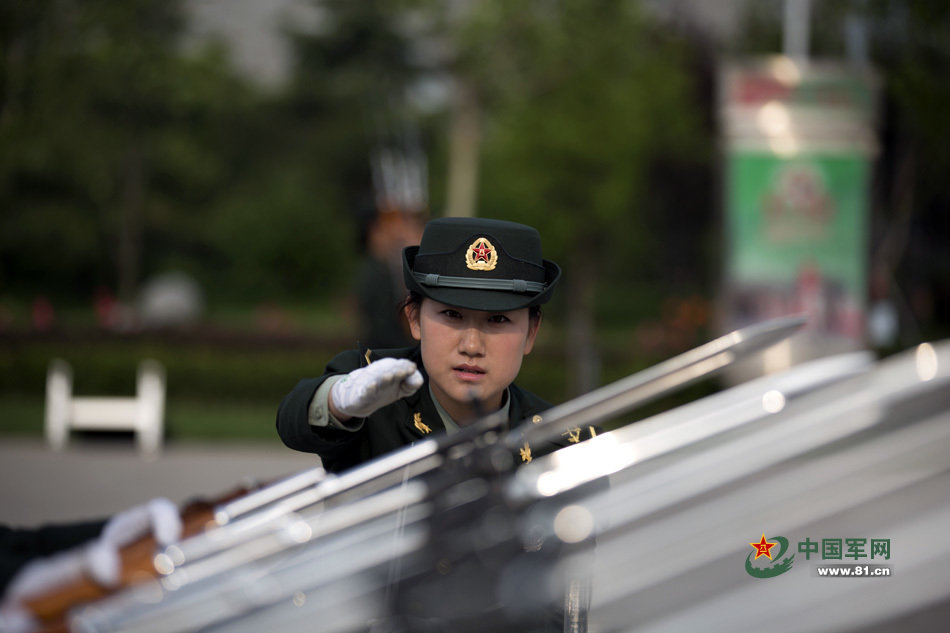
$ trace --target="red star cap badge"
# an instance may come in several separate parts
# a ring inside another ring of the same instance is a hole
[[[479,239],[472,248],[475,261],[489,261],[490,251],[489,247],[485,243],[484,239]]]

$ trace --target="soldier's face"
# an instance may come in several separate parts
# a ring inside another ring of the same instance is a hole
[[[523,357],[532,350],[540,324],[540,318],[532,319],[527,308],[512,311],[492,312],[452,307],[424,297],[418,309],[407,307],[407,316],[413,337],[421,343],[422,360],[429,377],[434,396],[456,422],[464,424],[470,421],[474,413],[471,408],[472,399],[476,398],[487,413],[500,408],[504,391],[515,379],[520,370]]]

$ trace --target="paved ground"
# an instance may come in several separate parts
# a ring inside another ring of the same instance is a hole
[[[55,454],[39,440],[0,437],[0,523],[19,526],[102,517],[158,496],[165,496],[179,504],[198,497],[213,499],[230,492],[248,481],[267,481],[318,465],[318,457],[287,449],[277,442],[252,444],[203,443],[169,444],[157,458],[145,459],[137,454],[131,439],[88,440],[74,443],[65,451]]]

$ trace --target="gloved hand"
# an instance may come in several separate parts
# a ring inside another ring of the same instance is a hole
[[[364,367],[351,372],[333,384],[330,394],[331,407],[345,416],[357,418],[365,417],[382,407],[414,393],[423,385],[424,381],[414,362],[406,359],[383,358]]]
[[[182,523],[177,506],[168,499],[162,497],[153,499],[145,504],[123,511],[115,515],[108,521],[99,537],[89,545],[85,553],[85,569],[94,580],[103,586],[112,587],[118,583],[121,565],[119,554],[120,549],[149,533],[153,535],[158,544],[163,546],[173,543],[181,537]]]
[[[86,576],[106,587],[114,587],[120,579],[121,565],[118,550],[151,532],[159,544],[165,546],[181,538],[182,524],[178,508],[167,498],[156,498],[142,505],[120,512],[109,519],[99,537],[90,542],[48,557],[33,560],[21,569],[10,583],[0,605],[0,631],[32,631],[39,625],[21,605],[24,601]]]

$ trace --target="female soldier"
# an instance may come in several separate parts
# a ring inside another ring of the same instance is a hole
[[[277,431],[287,447],[320,454],[325,469],[335,473],[409,444],[431,433],[455,431],[481,415],[505,409],[511,427],[529,418],[539,420],[538,414],[552,405],[513,384],[525,355],[531,352],[542,321],[540,305],[549,300],[562,272],[556,264],[542,258],[540,234],[533,228],[512,222],[477,218],[443,218],[428,222],[420,244],[403,250],[403,273],[409,296],[403,308],[413,337],[420,343],[412,348],[389,350],[353,350],[337,355],[327,366],[323,377],[302,380],[283,400],[277,414]],[[531,460],[532,447],[539,454],[582,439],[575,429],[550,446],[526,447],[520,452],[523,462]]]

